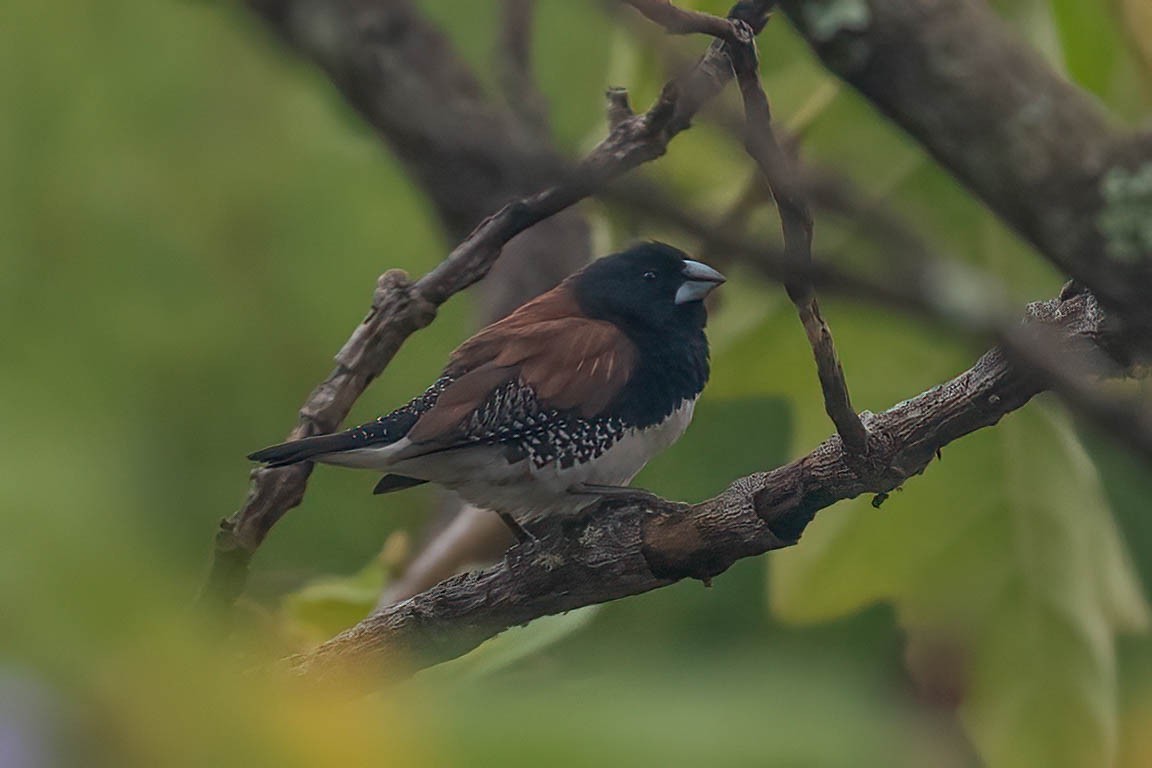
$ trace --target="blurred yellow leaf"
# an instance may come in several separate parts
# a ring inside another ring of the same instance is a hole
[[[1152,4],[1145,0],[1120,0],[1122,12],[1127,30],[1147,72],[1152,75]]]

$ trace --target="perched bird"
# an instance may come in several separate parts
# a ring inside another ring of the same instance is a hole
[[[653,456],[676,441],[686,429],[710,371],[703,298],[726,279],[719,272],[667,244],[651,242],[599,259],[503,319],[484,328],[456,349],[439,379],[407,405],[366,424],[342,432],[284,443],[252,453],[248,458],[275,467],[309,461],[387,472],[374,490],[385,494],[431,481],[456,491],[472,504],[496,511],[521,539],[526,535],[519,521],[578,511],[602,495],[621,491]]]

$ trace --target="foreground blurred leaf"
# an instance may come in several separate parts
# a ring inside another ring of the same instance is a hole
[[[127,768],[159,766],[279,766],[283,768],[320,768],[324,766],[382,765],[415,766],[432,764],[418,713],[392,695],[362,697],[338,680],[329,685],[309,684],[252,668],[252,662],[228,653],[236,648],[221,648],[191,626],[174,623],[165,627],[157,626],[122,653],[97,662],[77,693],[73,714],[81,722],[71,746],[75,765]]]
[[[1152,5],[1145,0],[1120,0],[1120,4],[1124,23],[1142,61],[1146,74],[1152,75]]]
[[[967,695],[960,714],[989,765],[1089,766],[1106,764],[1115,750],[1116,682],[1113,636],[1118,629],[1144,626],[1147,611],[1093,467],[1063,418],[1035,403],[992,428],[963,439],[877,511],[862,497],[821,513],[798,546],[770,558],[772,606],[782,619],[798,622],[826,621],[879,601],[894,602],[904,625],[915,633],[943,634],[959,647]],[[832,321],[859,407],[883,408],[959,371],[966,356],[943,345],[922,345],[917,332],[890,327],[874,317],[844,323],[833,313]],[[721,364],[743,364],[744,384],[792,392],[796,402],[797,451],[807,450],[829,434],[804,342],[779,322],[769,322]],[[861,351],[873,352],[867,366],[853,363]]]

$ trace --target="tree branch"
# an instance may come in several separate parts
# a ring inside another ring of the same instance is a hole
[[[289,661],[296,673],[322,678],[352,671],[367,688],[464,653],[504,630],[537,618],[660,588],[685,578],[712,579],[737,560],[795,544],[816,513],[838,501],[869,493],[887,493],[924,470],[939,450],[960,437],[993,424],[1027,402],[1045,386],[1029,369],[1013,365],[998,347],[956,378],[879,414],[866,414],[881,472],[861,478],[838,437],[827,440],[808,455],[772,471],[741,478],[716,497],[692,506],[646,496],[605,500],[574,521],[558,524],[541,543],[515,546],[499,565],[451,578],[428,591],[370,617],[318,647]],[[1089,293],[1029,305],[1027,322],[1047,327],[1069,348],[1110,344],[1104,313]]]

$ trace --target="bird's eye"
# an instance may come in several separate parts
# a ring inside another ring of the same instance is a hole
[[[651,281],[656,279],[657,275],[655,271],[646,271],[643,275],[643,279],[647,281]]]

